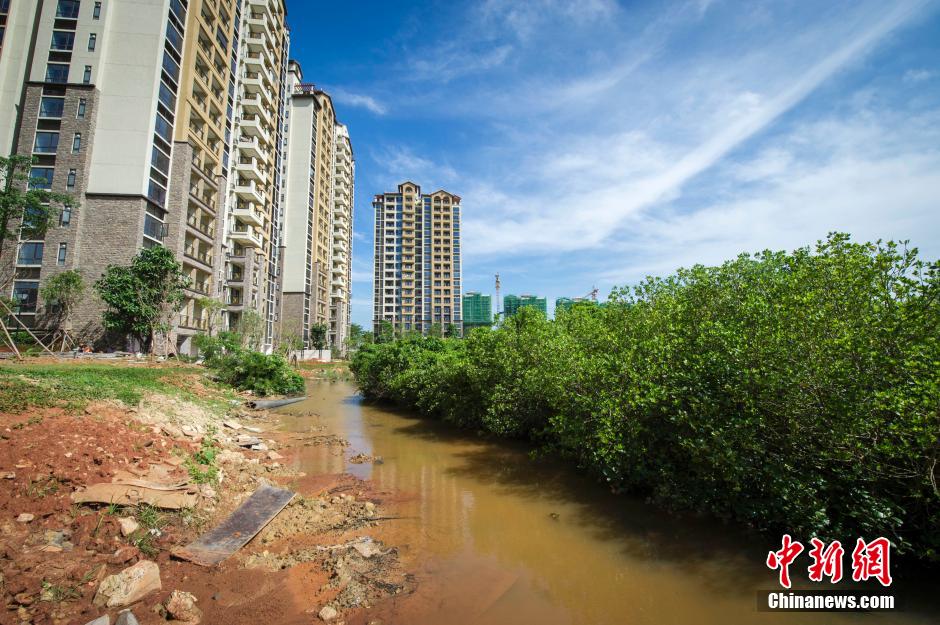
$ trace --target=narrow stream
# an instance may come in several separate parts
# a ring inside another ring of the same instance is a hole
[[[924,588],[905,598],[904,611],[877,614],[756,612],[758,589],[776,589],[776,574],[763,565],[770,543],[718,522],[675,517],[641,501],[612,494],[559,462],[530,459],[524,447],[499,441],[485,441],[440,424],[364,403],[349,383],[310,383],[308,400],[280,409],[286,429],[303,432],[318,424],[350,441],[346,450],[311,447],[301,451],[300,468],[310,474],[348,472],[372,481],[379,490],[400,492],[404,499],[396,508],[402,519],[386,521],[419,583],[419,593],[384,607],[384,623],[443,624],[464,623],[493,624],[677,625],[700,624],[926,624],[940,621],[940,608],[925,579],[916,582]],[[359,452],[383,457],[382,464],[353,464],[347,459]]]

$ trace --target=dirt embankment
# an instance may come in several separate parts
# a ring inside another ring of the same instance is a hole
[[[414,591],[414,580],[402,569],[396,547],[382,543],[382,521],[392,515],[390,493],[371,492],[369,484],[347,475],[308,476],[295,469],[292,450],[311,444],[345,448],[346,442],[326,432],[304,438],[274,432],[275,416],[234,407],[225,415],[178,398],[151,395],[131,409],[118,402],[94,402],[76,414],[57,408],[41,408],[18,414],[0,414],[0,594],[0,624],[84,624],[106,615],[112,623],[128,607],[142,625],[171,622],[244,624],[255,623],[370,623],[368,608],[390,597]],[[221,521],[265,482],[294,489],[298,496],[245,547],[218,567],[206,568],[170,557],[170,549],[186,543]],[[169,510],[143,505],[75,504],[72,496],[93,484],[112,482],[116,478],[186,485],[198,503],[190,509]],[[218,442],[211,465],[195,465],[208,482],[196,485],[191,468],[207,437]],[[160,567],[156,580],[121,578],[122,571],[148,569],[150,561]],[[239,439],[257,439],[253,449],[239,446]],[[103,588],[121,587],[110,599],[102,596]],[[126,605],[113,597],[128,590]],[[134,584],[140,584],[142,596],[134,596]]]

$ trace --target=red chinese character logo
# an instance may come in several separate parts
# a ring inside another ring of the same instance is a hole
[[[876,579],[885,587],[890,586],[892,579],[890,573],[890,542],[884,536],[867,543],[861,538],[857,538],[857,543],[852,555],[853,574],[851,578],[855,581],[865,581],[872,577]]]
[[[844,550],[839,541],[833,541],[827,548],[824,542],[816,538],[812,538],[810,543],[814,546],[809,552],[809,556],[813,559],[813,563],[808,567],[809,579],[815,582],[821,582],[824,576],[829,577],[832,583],[838,583],[843,577],[842,562]]]
[[[784,534],[782,541],[782,550],[769,552],[766,561],[767,566],[772,569],[780,569],[779,576],[779,582],[783,587],[787,588],[791,587],[789,572],[789,566],[804,549],[804,546],[798,541],[792,541],[790,534]]]

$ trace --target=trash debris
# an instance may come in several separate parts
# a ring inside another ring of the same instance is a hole
[[[285,507],[294,496],[293,492],[265,484],[259,488],[228,517],[218,526],[185,547],[175,548],[172,552],[173,556],[205,566],[212,566],[221,562],[233,554],[247,543]]]
[[[149,488],[135,485],[107,483],[89,485],[84,491],[76,491],[71,494],[71,499],[76,503],[94,503],[127,505],[134,506],[144,503],[157,507],[167,509],[174,509],[191,508],[197,504],[197,496],[186,488],[170,490]]]
[[[117,574],[106,577],[99,586],[94,599],[95,605],[106,607],[119,607],[129,605],[141,599],[151,592],[161,589],[160,571],[158,565],[151,561],[143,560]]]

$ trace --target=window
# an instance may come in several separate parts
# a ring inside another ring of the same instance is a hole
[[[91,75],[92,69],[90,65],[86,65],[84,69],[83,83],[88,85],[91,81]]]
[[[73,49],[74,41],[74,32],[70,31],[53,31],[52,37],[51,48],[52,50],[61,51],[69,51]]]
[[[89,35],[88,46],[88,51],[94,51],[96,47],[96,43],[97,37],[96,33],[92,33]]]
[[[56,17],[73,19],[78,17],[79,7],[80,3],[79,0],[58,0],[58,4],[57,8]]]
[[[31,265],[29,266],[41,265],[43,256],[44,243],[40,242],[23,242],[20,247],[17,262],[18,265]]]
[[[155,217],[149,214],[145,214],[145,220],[144,235],[158,241],[162,241],[164,237],[164,223],[160,221]]]
[[[39,286],[39,281],[15,281],[13,293],[14,307],[16,313],[34,313],[37,307]]]
[[[72,153],[79,153],[81,149],[81,133],[75,133],[73,139],[72,149]]]
[[[59,244],[57,260],[57,265],[64,266],[66,261],[67,253],[67,243],[61,241]]]
[[[47,190],[51,189],[52,181],[53,181],[54,169],[49,167],[32,167],[30,173],[30,177],[31,179],[29,185],[31,189],[43,189]]]
[[[35,153],[54,153],[56,152],[59,140],[59,132],[46,132],[40,131],[36,133],[33,151]]]
[[[75,169],[70,169],[68,173],[67,180],[67,189],[70,190],[74,189],[76,182],[77,173]]]
[[[63,83],[67,82],[69,70],[69,64],[52,63],[48,63],[45,80],[46,82],[55,83]]]
[[[98,1],[94,3],[93,15],[93,19],[97,20],[100,19],[100,15],[102,6],[102,2]]]
[[[40,106],[39,117],[44,118],[61,118],[64,110],[64,98],[52,97],[42,97]]]
[[[59,225],[64,227],[70,224],[72,209],[70,206],[66,205],[63,208],[60,214]]]
[[[78,104],[76,116],[79,119],[84,119],[86,111],[87,100],[81,97]]]

